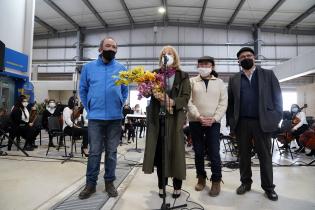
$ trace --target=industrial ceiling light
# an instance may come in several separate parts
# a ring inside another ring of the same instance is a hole
[[[162,14],[166,12],[164,11],[166,11],[164,7],[159,7],[158,12]]]

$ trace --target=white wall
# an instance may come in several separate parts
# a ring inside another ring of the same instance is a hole
[[[99,45],[100,40],[107,36],[112,36],[120,45],[125,44],[159,44],[178,43],[183,44],[187,43],[206,44],[220,44],[233,43],[238,44],[253,43],[252,31],[229,31],[218,29],[186,28],[188,27],[158,27],[156,34],[152,28],[114,31],[107,33],[100,33],[86,34],[84,44],[93,45]],[[199,56],[208,55],[218,58],[231,58],[235,59],[234,61],[217,61],[217,66],[216,70],[219,72],[237,72],[239,69],[236,59],[236,54],[242,46],[174,46],[178,51],[181,58],[189,58],[187,57],[197,58],[194,61],[187,62],[182,66],[183,70],[190,71],[195,70],[196,61]],[[157,67],[157,58],[163,46],[153,46],[142,47],[120,47],[116,56],[118,59],[141,58],[156,58],[154,65],[150,62],[140,61],[147,70],[151,70]],[[263,46],[261,51],[263,57],[276,59],[281,58],[289,58],[294,57],[303,53],[308,53],[311,49],[315,50],[314,46],[309,47],[295,46],[286,47],[276,46]],[[268,33],[261,33],[262,43],[269,44],[278,44],[315,43],[315,36],[308,36]],[[58,49],[33,49],[33,59],[73,59],[76,54],[75,48],[62,48]],[[62,46],[75,45],[77,41],[75,36],[71,37],[56,38],[34,41],[34,46]],[[74,67],[60,66],[62,67],[39,67],[38,72],[74,72]],[[91,58],[95,59],[98,55],[98,47],[93,48],[84,48],[84,58]],[[271,61],[262,65],[264,68],[271,68],[281,63],[278,61]],[[47,91],[44,95],[48,95],[48,90],[46,85],[43,82],[39,90],[35,87],[35,91]],[[137,62],[122,62],[130,68]],[[74,86],[70,85],[65,90],[71,89]],[[42,95],[37,93],[36,96]]]
[[[72,92],[74,89],[75,84],[74,81],[32,81],[33,85],[34,85],[35,95],[35,99],[37,102],[41,102],[45,99],[51,97],[58,96],[58,99],[64,100],[66,98],[67,98],[69,92]],[[57,94],[55,93],[59,91],[64,91],[64,93]],[[49,96],[49,91],[53,91],[51,93]],[[56,99],[57,101],[57,98],[55,98]]]
[[[33,41],[34,16],[35,0],[1,0],[0,3],[1,12],[0,13],[0,39],[5,43],[7,47],[17,51],[29,55],[29,70],[31,68]],[[16,71],[6,69],[9,71],[15,73],[20,73]],[[24,75],[30,75],[30,70],[29,73],[25,73]]]
[[[315,96],[314,92],[315,88],[315,83],[314,83],[306,85],[297,87],[298,103],[301,107],[302,106],[305,104],[309,105],[308,106],[304,111],[305,112],[307,116],[311,116],[315,117]]]
[[[158,27],[156,34],[152,28],[114,31],[107,33],[100,33],[86,34],[84,44],[98,45],[101,39],[107,36],[111,36],[115,38],[119,44],[152,44],[156,43],[160,44],[177,43],[183,44],[187,43],[206,44],[215,44],[236,43],[238,44],[253,43],[253,39],[251,31],[230,31],[218,29],[186,28],[188,27]],[[203,55],[209,55],[218,58],[231,58],[235,59],[237,51],[242,47],[238,46],[174,46],[178,51],[181,58],[186,58],[190,57],[197,58]],[[290,58],[315,49],[315,47],[293,46],[262,46],[262,56],[266,58],[272,58],[276,59],[283,58]],[[262,43],[271,44],[275,44],[279,43],[284,44],[315,43],[315,36],[306,36],[285,34],[267,33],[261,33]],[[162,47],[160,46],[147,46],[145,47],[122,47],[118,49],[117,58],[125,59],[134,58],[157,58]],[[34,60],[41,59],[72,59],[75,55],[75,49],[66,49],[34,49]],[[39,40],[34,42],[34,46],[74,45],[76,42],[75,36],[63,38],[56,38],[45,40]],[[234,61],[218,61],[217,71],[222,72],[233,72],[238,71],[237,63]],[[96,58],[98,54],[98,47],[94,48],[84,48],[84,58]],[[65,67],[53,68],[39,67],[39,72],[54,71],[67,71]],[[262,65],[266,68],[271,68],[281,62],[271,61]],[[193,61],[188,65],[183,66],[183,70],[194,70],[195,63]],[[148,70],[158,67],[155,65],[147,65]],[[130,65],[137,62],[129,62]]]

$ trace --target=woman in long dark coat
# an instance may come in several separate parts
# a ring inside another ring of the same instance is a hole
[[[174,177],[173,178],[173,184],[174,188],[173,197],[176,198],[180,196],[181,190],[182,182],[186,177],[185,150],[183,131],[183,126],[186,118],[187,106],[191,92],[189,77],[187,73],[180,70],[180,63],[178,55],[175,49],[171,46],[167,46],[162,49],[159,59],[161,68],[153,71],[158,72],[163,72],[167,79],[166,93],[167,93],[166,107],[172,107],[172,111],[167,111],[166,114],[165,126],[167,135],[165,141],[166,150],[165,167],[165,177]],[[155,94],[151,96],[150,104],[147,108],[147,129],[146,142],[143,165],[143,169],[144,173],[153,173],[155,165],[157,168],[158,181],[159,191],[159,196],[163,198],[162,169],[162,158],[161,131],[160,123],[161,125],[160,112],[161,106],[164,102],[164,96],[159,94]],[[163,67],[163,55],[166,55],[168,59],[166,73]],[[165,185],[167,183],[167,178],[166,179]]]

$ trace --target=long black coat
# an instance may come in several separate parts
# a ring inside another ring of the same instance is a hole
[[[167,114],[166,121],[167,134],[166,141],[166,168],[165,173],[166,177],[175,177],[182,180],[186,178],[185,149],[183,131],[183,125],[185,121],[187,110],[187,105],[190,98],[191,90],[189,78],[187,73],[177,70],[175,74],[174,82],[171,91],[170,96],[175,102],[175,106],[173,115]],[[160,128],[159,114],[160,110],[160,103],[153,95],[151,98],[150,104],[147,108],[147,128],[146,141],[143,165],[143,169],[144,173],[152,173],[154,170],[154,159]]]
[[[258,79],[259,100],[258,104],[259,108],[259,120],[262,131],[267,132],[273,132],[278,129],[278,125],[282,117],[283,107],[281,90],[280,87],[279,82],[272,70],[267,70],[260,67],[256,65],[256,68]],[[231,131],[235,131],[239,120],[240,100],[241,76],[242,72],[237,72],[234,76],[230,78],[228,88],[228,98],[227,119],[227,123],[230,125]]]

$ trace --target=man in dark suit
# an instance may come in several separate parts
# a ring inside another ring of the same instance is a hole
[[[267,70],[255,65],[255,55],[254,50],[248,47],[243,47],[237,54],[238,61],[242,70],[230,78],[228,88],[228,98],[227,121],[232,133],[234,132],[239,143],[240,165],[240,174],[241,186],[237,188],[236,192],[240,195],[251,189],[252,180],[251,161],[251,150],[254,143],[260,164],[261,186],[269,199],[274,201],[278,200],[278,196],[274,190],[272,161],[271,148],[271,133],[277,130],[280,121],[282,117],[282,96],[279,82],[274,74],[272,70]]]

